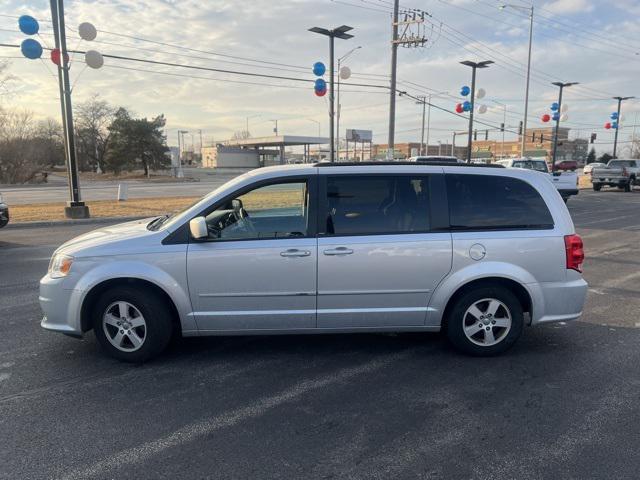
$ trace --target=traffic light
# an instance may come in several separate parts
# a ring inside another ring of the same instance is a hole
[[[590,138],[590,142],[592,145],[595,141],[597,137],[597,134],[596,133],[592,133]]]
[[[488,130],[489,129],[485,130],[485,141],[488,141]]]
[[[474,130],[473,135],[473,140],[476,141],[477,139],[477,130]]]
[[[505,124],[503,123],[501,123],[500,126],[500,131],[503,132],[504,132],[505,128]]]
[[[523,129],[523,121],[521,121],[519,122],[518,133],[520,135],[522,135]]]

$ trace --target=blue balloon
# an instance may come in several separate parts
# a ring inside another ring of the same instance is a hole
[[[463,104],[463,110],[467,112],[471,110],[471,102],[467,101],[466,100]]]
[[[41,57],[43,52],[42,46],[39,43],[39,42],[33,39],[25,39],[21,45],[21,51],[24,56],[30,59],[37,59]]]
[[[616,122],[612,122],[611,127],[611,128],[616,129],[618,128],[618,123]]]
[[[19,18],[18,22],[19,24],[19,28],[24,34],[29,35],[33,35],[38,33],[39,29],[39,25],[36,19],[28,15],[24,15]]]
[[[471,90],[470,89],[468,86],[463,86],[461,89],[460,94],[463,96],[467,96],[469,95]]]
[[[553,102],[550,108],[550,109],[555,112],[556,110],[557,112],[559,108],[559,104],[557,102]]]
[[[322,76],[326,73],[326,69],[325,65],[321,62],[315,62],[313,66],[313,71],[314,75],[318,76]]]
[[[617,112],[613,112],[612,114],[611,112],[610,118],[613,120],[617,120],[618,118],[618,114]]]
[[[325,90],[326,88],[326,83],[323,79],[319,78],[320,79],[316,79],[314,87],[316,91],[317,90],[319,91],[321,90]]]
[[[557,112],[553,114],[552,119],[554,121],[558,121],[560,117],[559,112],[558,114]]]

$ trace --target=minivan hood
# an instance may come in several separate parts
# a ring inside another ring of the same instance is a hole
[[[157,234],[157,232],[148,230],[147,226],[155,217],[149,218],[113,225],[97,229],[73,238],[62,245],[56,250],[56,253],[62,253],[74,256],[85,254],[96,254],[96,249],[124,241],[132,241]]]

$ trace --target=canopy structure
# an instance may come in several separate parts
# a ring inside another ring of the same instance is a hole
[[[319,145],[329,143],[329,139],[325,137],[305,136],[279,135],[275,136],[261,137],[241,139],[232,139],[224,142],[225,146],[256,150],[260,153],[270,154],[275,149],[279,149],[279,163],[285,163],[285,147],[300,146],[304,146],[304,153],[303,158],[305,162],[309,160],[309,155],[310,145]]]

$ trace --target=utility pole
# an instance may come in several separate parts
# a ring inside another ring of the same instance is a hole
[[[559,126],[561,113],[563,89],[578,84],[578,82],[569,82],[565,83],[561,82],[552,82],[552,84],[559,87],[559,91],[558,108],[556,116],[555,126],[554,131],[554,136],[552,156],[552,167],[551,171],[554,172],[555,170],[555,165],[556,161],[558,140]]]
[[[329,30],[325,28],[317,27],[310,28],[309,31],[321,34],[329,37],[329,42],[330,64],[329,68],[330,76],[330,89],[329,93],[330,107],[330,161],[335,163],[335,132],[334,128],[335,106],[334,81],[334,39],[337,38],[345,40],[353,38],[353,35],[345,33],[353,29],[354,28],[343,24],[342,26]]]
[[[65,60],[68,56],[67,50],[63,0],[50,0],[55,47],[60,53],[60,61],[58,65],[58,77],[65,150],[69,184],[70,200],[64,210],[66,218],[90,218],[89,208],[81,200],[81,193],[79,183],[75,145],[72,107],[71,100],[71,90],[69,78],[69,63]]]
[[[620,118],[622,101],[636,98],[632,96],[624,97],[616,96],[618,97],[613,97],[617,102],[617,112],[616,127],[615,131],[614,138],[613,159],[617,158],[616,153],[617,151],[618,133],[620,126],[621,119]]]
[[[184,177],[182,165],[182,150],[186,150],[184,138],[184,134],[190,132],[183,130],[178,130],[179,153],[178,158],[178,167],[177,178],[182,178]]]
[[[416,98],[420,99],[415,103],[422,104],[422,116],[421,135],[420,150],[419,155],[426,155],[425,148],[425,120],[426,100],[426,96],[419,96]]]
[[[426,96],[417,96],[418,100],[415,104],[422,104],[423,108],[422,113],[422,122],[421,145],[421,155],[427,155],[428,151],[430,131],[430,122],[431,102],[433,95],[439,95],[449,93],[443,90],[443,92],[431,93]],[[426,142],[425,139],[425,105],[426,107],[427,116],[426,129]]]
[[[397,54],[398,46],[410,48],[422,47],[426,44],[427,40],[425,33],[421,26],[427,13],[423,11],[414,10],[410,12],[404,12],[403,22],[399,22],[399,0],[394,0],[392,27],[391,60],[390,97],[387,160],[393,160],[394,156],[395,134],[396,89],[397,81]],[[418,29],[417,33],[413,33],[410,29],[413,25],[418,25]],[[403,31],[399,36],[399,26],[403,25]]]
[[[278,121],[279,120],[275,119],[270,120],[275,123],[275,127],[274,127],[273,131],[275,134],[275,136],[278,136]]]
[[[491,61],[473,62],[471,61],[462,61],[461,64],[468,66],[472,68],[472,79],[470,97],[471,97],[470,101],[471,107],[469,111],[468,141],[467,150],[467,163],[471,163],[472,136],[473,126],[473,117],[475,106],[475,93],[476,71],[479,68],[486,68],[495,62]]]

